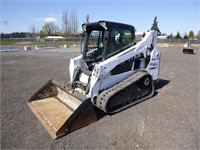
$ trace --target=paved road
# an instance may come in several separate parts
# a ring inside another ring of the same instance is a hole
[[[162,53],[160,75],[161,80],[156,85],[156,91],[155,96],[150,99],[114,115],[106,115],[97,122],[74,132],[58,140],[53,140],[33,114],[27,105],[28,100],[35,91],[49,79],[53,78],[61,82],[67,82],[69,79],[68,67],[70,58],[80,54],[78,49],[72,48],[67,49],[35,50],[29,51],[1,52],[1,142],[1,149],[200,149],[200,133],[199,128],[200,124],[199,117],[200,110],[199,83],[199,58],[200,52],[196,49],[194,55],[189,55],[183,54],[181,47],[170,47],[168,48],[160,48]]]

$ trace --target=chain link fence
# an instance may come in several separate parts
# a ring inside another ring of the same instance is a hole
[[[69,37],[67,38],[57,38],[59,39],[55,38],[47,38],[43,39],[37,38],[2,38],[1,37],[0,42],[33,42],[46,41],[51,42],[52,40],[52,42],[56,41],[65,42],[77,42],[81,40],[81,38],[79,37]]]
[[[32,38],[4,38],[0,39],[0,42],[33,42],[46,41],[51,42],[52,40],[52,42],[56,41],[65,42],[77,42],[81,41],[81,37],[66,37],[68,38],[54,39],[48,39]],[[186,43],[190,42],[192,44],[200,44],[200,40],[198,39],[157,39],[157,43]]]
[[[182,44],[187,43],[196,44],[200,44],[200,40],[196,39],[157,39],[157,43],[181,43]]]

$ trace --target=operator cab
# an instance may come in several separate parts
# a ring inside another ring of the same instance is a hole
[[[85,67],[84,68],[86,67],[88,71],[92,71],[96,63],[102,62],[103,61],[119,53],[135,44],[135,30],[133,26],[119,23],[104,21],[99,21],[99,22],[83,24],[82,27],[85,34],[85,39],[83,53],[83,58],[84,62],[83,63]]]

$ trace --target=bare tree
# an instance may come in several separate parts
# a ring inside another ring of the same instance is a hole
[[[0,23],[3,24],[8,25],[8,20],[1,20]],[[3,9],[1,8],[0,12],[0,16],[2,16]]]
[[[59,34],[60,31],[59,26],[58,26],[51,22],[52,23],[44,23],[46,24],[42,27],[42,31],[43,31],[45,35],[52,35]]]
[[[78,28],[79,24],[77,14],[75,10],[75,34],[79,33],[78,32]]]
[[[67,36],[69,31],[69,17],[68,12],[66,9],[64,12],[63,10],[62,19],[62,28],[64,36]]]
[[[77,34],[78,32],[78,22],[76,10],[74,10],[76,9],[72,10],[70,17],[70,23],[71,21],[70,25],[71,23],[72,34]]]
[[[36,28],[34,24],[33,23],[30,27],[30,32],[33,38],[34,37],[36,36]]]
[[[8,25],[8,20],[4,21],[2,21],[0,22],[6,25]]]
[[[78,32],[78,21],[77,14],[75,9],[73,9],[70,14],[69,14],[67,10],[63,11],[62,18],[62,27],[63,33],[65,36],[69,36],[73,34],[77,34]]]

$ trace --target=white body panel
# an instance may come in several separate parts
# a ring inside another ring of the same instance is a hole
[[[89,76],[83,73],[82,74],[81,72],[79,81],[85,84],[87,84],[89,80]]]
[[[150,75],[151,73],[151,75],[153,79],[153,80],[157,80],[158,78],[159,73],[160,61],[160,50],[159,50],[156,48],[155,47],[151,54],[151,58],[150,62],[147,67],[146,70]]]
[[[89,89],[89,91],[87,95],[89,98],[90,96],[92,101],[94,97],[98,96],[99,92],[110,87],[111,87],[117,83],[118,83],[125,79],[134,73],[139,70],[145,70],[149,73],[150,73],[153,79],[154,80],[158,79],[158,75],[160,63],[160,53],[159,49],[156,48],[156,41],[157,33],[154,31],[149,31],[143,39],[135,45],[105,60],[95,65],[95,66],[91,74],[90,80],[89,81],[88,76],[83,75],[83,77],[81,77],[81,80],[84,80],[84,83],[87,82],[90,84]],[[116,75],[111,75],[111,70],[112,70],[118,65],[132,58],[137,58],[141,56],[142,54],[143,58],[140,61],[139,68],[135,69],[134,70],[135,62],[133,62],[132,69],[129,71],[124,72]],[[79,56],[70,60],[70,77],[72,83],[72,81],[74,72],[77,67],[77,66],[81,66],[82,56]],[[148,56],[149,60],[148,64],[146,64],[145,60]]]
[[[70,75],[70,82],[72,82],[75,69],[79,66],[81,65],[82,55],[78,56],[72,59],[70,59],[69,71]]]

